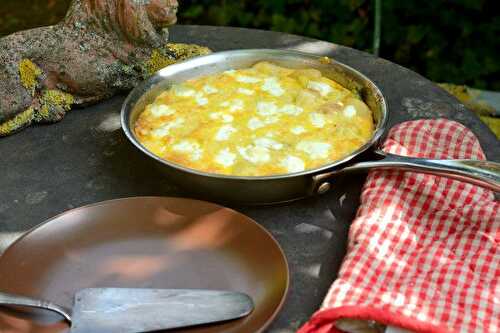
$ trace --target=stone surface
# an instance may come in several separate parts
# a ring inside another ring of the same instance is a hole
[[[83,205],[113,198],[145,195],[190,196],[181,189],[176,188],[157,172],[125,138],[120,128],[119,113],[124,96],[118,96],[92,107],[74,110],[67,115],[65,121],[48,126],[33,127],[15,135],[0,139],[0,251],[20,233],[65,210]],[[265,207],[232,207],[253,218],[270,230],[285,250],[291,270],[291,287],[285,306],[268,331],[278,333],[294,332],[319,306],[338,270],[345,252],[348,229],[357,208],[363,177],[355,176],[337,181],[334,189],[325,195],[281,206]],[[392,63],[352,49],[301,37],[273,32],[231,28],[196,26],[176,26],[171,29],[171,41],[206,45],[216,51],[240,48],[289,48],[330,56],[359,70],[374,80],[380,87],[388,100],[391,125],[410,119],[444,117],[457,120],[473,130],[490,159],[500,161],[498,141],[485,125],[452,97],[429,81],[415,73]]]
[[[0,136],[9,135],[26,127],[33,123],[60,121],[73,106],[94,104],[119,92],[129,90],[154,72],[167,65],[190,56],[209,53],[208,49],[200,46],[168,43],[168,27],[176,22],[177,0],[151,0],[145,1],[123,0],[73,0],[64,19],[56,25],[17,32],[0,39]]]

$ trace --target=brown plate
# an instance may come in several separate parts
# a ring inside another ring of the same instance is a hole
[[[244,292],[254,298],[255,310],[246,318],[223,324],[180,330],[179,332],[205,333],[212,332],[259,332],[269,324],[282,306],[288,287],[289,279],[287,262],[279,245],[267,231],[253,220],[235,211],[210,203],[180,198],[139,197],[107,201],[68,211],[49,220],[28,232],[7,249],[0,259],[0,290],[49,300],[71,308],[74,291],[88,287],[194,288],[223,289]],[[26,332],[68,332],[67,325],[46,314],[22,314],[4,309],[0,309],[0,333]]]

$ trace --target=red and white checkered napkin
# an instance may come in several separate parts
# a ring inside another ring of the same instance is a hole
[[[500,203],[496,202],[492,192],[479,187],[441,177],[410,172],[390,171],[371,171],[362,192],[361,205],[350,229],[348,251],[338,276],[328,293],[320,310],[300,329],[299,333],[314,333],[341,332],[337,326],[347,318],[360,320],[365,323],[373,321],[393,327],[398,327],[417,332],[500,332]],[[384,151],[402,155],[440,159],[484,159],[485,157],[475,136],[463,126],[453,121],[440,119],[411,121],[401,124],[391,130],[383,147]]]

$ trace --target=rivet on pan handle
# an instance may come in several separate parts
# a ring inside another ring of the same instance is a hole
[[[340,173],[365,171],[371,169],[396,169],[404,171],[420,172],[454,179],[480,186],[495,192],[500,192],[500,164],[491,161],[458,159],[440,160],[434,159],[416,158],[390,154],[377,150],[376,153],[383,159],[372,161],[360,162],[341,169],[313,176],[313,193],[322,194],[326,192],[329,188],[329,179]]]

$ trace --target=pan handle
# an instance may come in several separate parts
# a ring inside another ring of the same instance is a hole
[[[495,192],[500,192],[500,163],[480,160],[453,159],[447,160],[430,159],[409,157],[385,153],[379,149],[374,152],[382,159],[356,163],[341,169],[313,176],[313,189],[314,193],[321,194],[329,190],[331,186],[327,180],[338,174],[349,172],[354,172],[365,171],[371,169],[395,169],[407,171],[419,172],[447,177],[480,186]]]
[[[67,322],[71,323],[71,317],[69,311],[58,305],[44,300],[34,299],[22,296],[16,295],[0,292],[0,306],[4,305],[9,306],[24,306],[28,307],[45,309],[57,313],[63,317]]]

